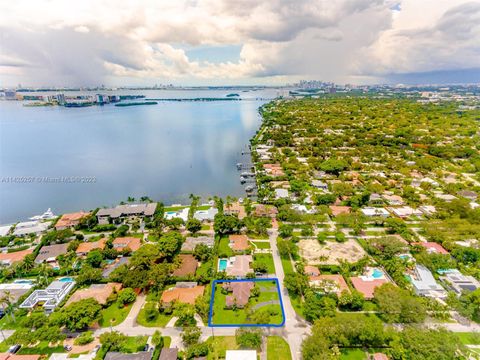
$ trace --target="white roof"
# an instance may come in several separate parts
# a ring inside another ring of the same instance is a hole
[[[2,236],[2,237],[7,235],[11,227],[11,225],[4,225],[0,226],[0,236]]]
[[[31,221],[29,222],[25,222],[17,224],[13,233],[13,234],[18,236],[32,234],[30,233],[36,234],[40,233],[48,229],[50,222],[43,222]]]
[[[277,198],[288,198],[289,195],[288,190],[284,189],[275,189],[275,193]]]
[[[362,208],[361,211],[364,215],[369,216],[389,216],[389,214],[387,210],[383,208],[379,208],[367,207],[366,208]]]
[[[255,360],[257,359],[257,355],[256,350],[227,350],[226,353],[226,360]]]

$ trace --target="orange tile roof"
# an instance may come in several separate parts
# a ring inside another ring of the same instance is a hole
[[[449,254],[447,250],[441,245],[437,243],[433,242],[417,242],[415,243],[411,243],[414,245],[419,245],[425,248],[428,252],[432,252],[442,254]]]
[[[77,290],[69,299],[66,304],[66,305],[85,299],[89,298],[93,298],[101,304],[106,304],[108,298],[114,290],[118,291],[122,288],[122,284],[118,283],[109,283],[105,284],[93,284],[88,288]]]
[[[344,291],[350,292],[350,290],[347,284],[342,275],[334,274],[324,274],[326,275],[310,276],[308,281],[313,282],[320,282],[322,281],[329,282],[327,281],[334,282],[338,289],[338,290],[334,292],[338,295],[339,295]]]
[[[107,239],[103,238],[95,242],[81,242],[76,251],[77,254],[80,254],[87,253],[95,249],[104,249],[106,240]]]
[[[309,265],[308,265],[304,267],[304,273],[308,275],[315,276],[316,276],[320,275],[320,271],[317,267]]]
[[[87,216],[91,213],[87,212],[80,211],[80,212],[65,214],[58,220],[55,226],[58,230],[58,228],[69,227],[77,225],[82,218]]]
[[[33,252],[33,249],[26,249],[28,250],[16,251],[18,252],[4,253],[0,253],[0,262],[8,262],[11,264],[22,261],[25,257]]]
[[[122,250],[126,248],[130,249],[133,252],[137,250],[141,247],[141,239],[133,237],[122,237],[114,239],[112,243],[114,248]]]
[[[238,218],[241,219],[245,218],[246,216],[246,212],[244,206],[237,202],[235,202],[233,203],[225,206],[224,212],[227,213],[231,213],[238,214]]]
[[[248,237],[245,235],[230,235],[229,238],[230,242],[234,244],[232,244],[232,249],[235,251],[243,251],[248,249],[249,248],[249,244]]]
[[[22,355],[6,353],[0,353],[0,360],[38,360],[40,357],[40,355]]]
[[[388,280],[384,279],[378,279],[366,281],[359,277],[351,277],[351,281],[353,285],[356,290],[363,294],[366,299],[372,299],[374,296],[374,292],[375,288],[380,286],[388,282]]]
[[[389,360],[388,356],[386,354],[382,353],[375,353],[374,355],[373,353],[372,360]]]
[[[198,262],[193,255],[187,254],[181,254],[177,256],[179,258],[181,262],[180,266],[176,269],[174,271],[171,275],[181,277],[183,276],[194,275],[198,266]]]
[[[177,301],[182,303],[186,303],[194,305],[196,298],[202,296],[205,290],[205,286],[197,286],[190,288],[174,288],[166,290],[162,293],[161,300],[164,303],[170,303],[173,301]]]

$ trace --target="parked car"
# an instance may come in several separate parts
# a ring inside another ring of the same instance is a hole
[[[16,354],[14,353],[18,352],[21,347],[21,345],[20,344],[16,344],[14,345],[13,345],[9,348],[7,352],[12,354]]]
[[[68,352],[72,350],[72,346],[70,345],[65,345],[64,348],[64,350]]]

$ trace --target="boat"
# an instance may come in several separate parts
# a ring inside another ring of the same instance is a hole
[[[48,208],[47,212],[46,210],[42,215],[36,215],[32,217],[29,218],[29,220],[41,220],[52,219],[56,217],[53,213],[51,209],[52,208]]]
[[[252,192],[254,189],[254,187],[249,185],[250,186],[246,186],[245,189],[246,192]]]

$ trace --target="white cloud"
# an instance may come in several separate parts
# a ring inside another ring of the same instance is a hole
[[[61,0],[17,0],[0,3],[0,25],[2,56],[0,60],[0,78],[3,82],[57,85],[91,85],[113,81],[118,84],[134,81],[146,84],[165,82],[187,83],[194,80],[224,82],[240,79],[250,80],[260,78],[268,82],[277,78],[284,80],[302,77],[339,81],[354,81],[359,78],[363,80],[394,72],[409,72],[479,67],[480,21],[480,3],[451,0],[339,0],[272,0],[268,2],[253,0],[186,0],[182,1],[158,0],[87,0],[74,2]],[[197,46],[239,45],[243,46],[236,62],[192,61],[183,49]]]

